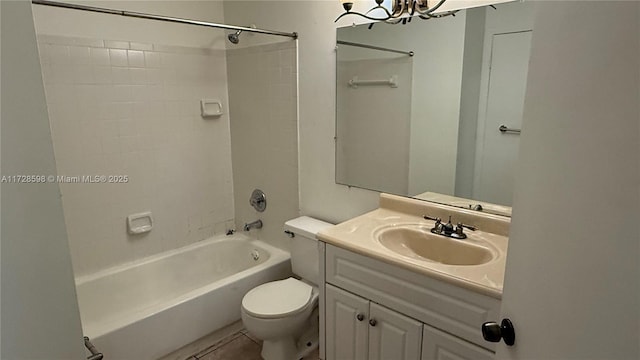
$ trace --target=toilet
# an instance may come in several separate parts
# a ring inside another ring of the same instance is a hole
[[[315,236],[319,231],[334,225],[304,216],[286,222],[284,226],[285,232],[293,235],[291,242],[291,258],[292,270],[300,279],[294,277],[262,284],[252,289],[243,297],[241,315],[244,326],[251,334],[263,341],[261,354],[264,360],[297,360],[315,348],[318,342],[318,301],[319,259],[318,244]]]

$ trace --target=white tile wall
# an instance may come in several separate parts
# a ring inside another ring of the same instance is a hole
[[[200,118],[199,98],[218,98],[228,105],[226,60],[224,51],[95,39],[82,39],[48,36],[39,36],[39,46],[58,172],[62,175],[128,175],[130,181],[125,184],[60,184],[74,270],[77,276],[195,242],[232,227],[234,215],[229,118],[227,114],[217,119]],[[125,221],[127,214],[152,210],[154,217],[154,229],[147,235],[127,235]]]
[[[261,219],[264,225],[261,230],[251,230],[257,237],[285,249],[289,250],[289,238],[284,235],[283,228],[284,222],[298,216],[298,198],[297,73],[295,40],[282,43],[227,50],[227,58],[229,85],[232,144],[236,227],[240,230],[245,222]],[[267,209],[262,213],[256,212],[249,204],[249,196],[254,188],[262,189],[267,195]]]

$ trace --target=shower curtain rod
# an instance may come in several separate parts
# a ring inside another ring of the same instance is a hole
[[[288,37],[297,39],[299,35],[295,32],[290,33],[277,31],[238,26],[194,20],[143,13],[89,6],[54,1],[44,0],[32,0],[32,4],[49,6],[63,8],[79,10],[130,17],[170,22],[225,29],[232,30],[239,30],[249,32]]]
[[[357,43],[338,40],[337,39],[337,44],[364,48],[377,50],[397,53],[404,54],[410,56],[414,56],[414,52],[412,51],[404,51],[392,49],[381,47],[370,45]]]

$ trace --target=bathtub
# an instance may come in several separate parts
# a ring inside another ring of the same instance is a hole
[[[236,234],[228,236],[221,235],[178,249],[150,257],[134,263],[116,267],[75,279],[83,330],[100,352],[109,360],[129,360],[156,359],[229,324],[239,321],[241,300],[245,293],[257,285],[270,281],[287,277],[291,274],[290,254],[258,240],[253,240],[242,234]]]

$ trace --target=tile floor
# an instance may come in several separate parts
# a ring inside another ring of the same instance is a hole
[[[214,343],[197,353],[188,356],[185,360],[261,360],[260,351],[261,353],[261,341],[251,336],[247,331],[243,329],[228,336]],[[314,352],[304,358],[303,360],[319,360],[317,348]]]

